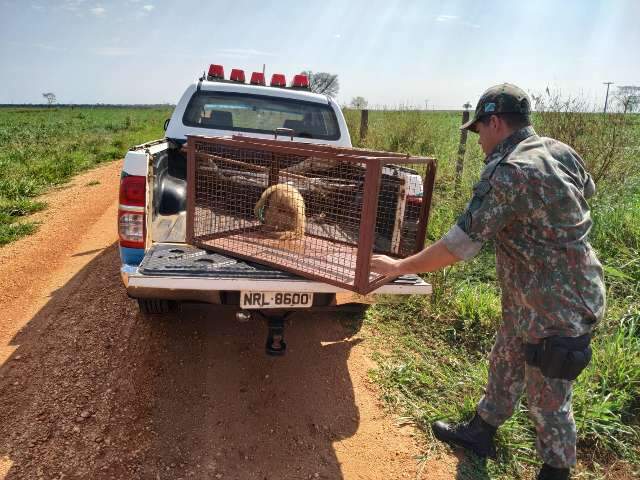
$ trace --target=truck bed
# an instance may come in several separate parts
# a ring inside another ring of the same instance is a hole
[[[156,244],[148,251],[138,269],[141,274],[152,276],[172,276],[209,277],[214,275],[218,278],[271,279],[295,280],[301,278],[292,274],[258,264],[245,261],[221,254],[205,250],[184,244]]]
[[[147,251],[143,260],[139,266],[123,265],[121,272],[129,295],[136,298],[167,298],[186,301],[202,301],[210,303],[235,303],[241,290],[293,292],[313,292],[319,303],[338,305],[346,303],[372,303],[378,294],[404,295],[411,294],[431,294],[432,286],[416,275],[408,275],[402,276],[375,291],[373,295],[363,296],[336,286],[308,279],[270,267],[194,247],[183,243],[156,243]]]

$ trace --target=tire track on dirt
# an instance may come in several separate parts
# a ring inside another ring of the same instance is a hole
[[[77,176],[71,185],[48,194],[49,209],[39,217],[44,222],[37,234],[0,249],[0,271],[3,312],[0,329],[0,478],[12,479],[315,479],[415,479],[417,447],[412,437],[396,427],[377,402],[376,388],[368,382],[367,371],[372,366],[364,343],[329,314],[296,313],[288,324],[288,355],[275,359],[264,355],[265,326],[260,322],[236,323],[232,311],[207,305],[187,305],[183,312],[152,319],[139,314],[135,302],[127,298],[120,281],[116,237],[117,183],[120,161]],[[451,466],[442,464],[422,478],[453,478]],[[30,252],[35,258],[26,259],[23,252]]]

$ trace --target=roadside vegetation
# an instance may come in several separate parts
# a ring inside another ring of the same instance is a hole
[[[590,239],[605,269],[609,309],[595,336],[593,361],[576,383],[573,405],[579,434],[579,464],[575,478],[637,478],[640,473],[640,203],[640,115],[607,115],[588,113],[581,101],[549,96],[538,98],[538,112],[532,120],[539,134],[555,137],[574,146],[583,157],[597,181],[598,194],[591,201],[594,226]],[[415,425],[424,436],[425,459],[447,448],[432,438],[430,424],[437,419],[459,420],[471,417],[482,394],[487,375],[487,358],[500,320],[500,294],[495,275],[495,256],[491,245],[487,245],[476,259],[424,277],[434,286],[434,294],[429,298],[416,296],[399,305],[376,305],[367,312],[364,331],[378,346],[376,357],[378,366],[371,376],[380,385],[387,405],[405,422]],[[428,241],[433,242],[445,234],[464,207],[483,165],[483,156],[475,135],[469,134],[460,194],[454,193],[454,181],[461,113],[415,111],[369,112],[369,131],[363,142],[359,137],[360,112],[347,109],[346,114],[354,145],[437,157],[438,169]],[[535,448],[535,435],[524,399],[517,414],[499,430],[499,461],[485,464],[469,456],[459,465],[458,479],[531,478],[539,466]]]
[[[608,293],[607,317],[598,327],[594,343],[594,359],[575,387],[574,408],[579,431],[579,466],[577,478],[632,478],[640,473],[640,175],[640,115],[592,114],[578,101],[547,97],[540,99],[534,121],[537,132],[568,142],[582,155],[597,180],[598,193],[591,201],[594,228],[590,238],[605,268]],[[425,459],[446,448],[431,438],[430,422],[443,418],[455,420],[471,417],[486,381],[488,353],[501,318],[499,289],[495,277],[494,254],[490,244],[473,260],[424,277],[435,287],[432,297],[413,296],[398,306],[379,305],[368,310],[363,331],[378,346],[376,356],[378,366],[371,376],[380,385],[387,405],[406,422],[413,424],[424,434]],[[162,123],[170,114],[170,109],[116,108],[0,108],[0,247],[38,228],[28,215],[46,207],[35,198],[53,186],[60,185],[82,170],[123,157],[128,147],[162,136]],[[355,146],[433,156],[439,161],[428,239],[432,243],[448,230],[464,207],[483,164],[483,155],[473,134],[469,136],[460,191],[456,193],[454,183],[459,134],[460,113],[413,111],[369,111],[369,132],[363,142],[359,139],[360,111],[346,110],[346,116]],[[459,466],[459,478],[529,478],[538,465],[534,444],[534,435],[524,400],[518,413],[499,431],[499,462],[489,462],[486,468],[478,459],[467,458]]]
[[[130,146],[161,137],[163,121],[170,115],[170,109],[152,108],[63,108],[0,108],[0,246],[33,232],[38,226],[27,216],[45,208],[45,204],[34,199],[48,189],[67,181],[75,174],[101,163],[122,158]]]

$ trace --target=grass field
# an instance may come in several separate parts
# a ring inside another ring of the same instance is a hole
[[[640,178],[637,159],[640,154],[640,121],[639,117],[543,112],[534,118],[537,131],[574,144],[598,179],[598,195],[591,201],[594,223],[592,242],[605,266],[609,305],[605,320],[598,326],[592,363],[576,384],[574,405],[579,431],[579,466],[577,478],[602,478],[612,469],[629,475],[610,478],[629,478],[640,466]],[[379,305],[368,311],[363,331],[379,346],[377,357],[378,367],[371,375],[381,386],[388,407],[430,437],[429,425],[434,419],[470,417],[486,380],[486,360],[500,317],[500,293],[496,282],[493,251],[490,244],[474,260],[425,277],[435,286],[431,298],[413,297],[394,309]],[[129,146],[162,137],[162,123],[171,113],[164,109],[55,108],[49,109],[0,109],[0,246],[37,229],[27,215],[46,207],[34,197],[84,169],[122,157]],[[463,209],[483,164],[483,156],[474,136],[470,135],[460,193],[453,190],[460,121],[460,113],[406,111],[370,112],[369,134],[362,143],[359,139],[359,111],[345,111],[355,145],[438,157],[438,173],[428,239],[433,242],[446,232]],[[488,473],[491,478],[528,478],[537,463],[533,433],[524,402],[517,414],[499,431],[500,462],[489,462]],[[488,478],[482,463],[466,460],[461,467],[460,478]],[[435,442],[424,442],[437,450],[443,448]]]
[[[575,478],[638,478],[640,462],[640,174],[637,161],[640,151],[640,117],[544,112],[534,116],[534,125],[540,134],[553,136],[574,145],[598,180],[598,194],[591,202],[594,225],[591,241],[605,267],[608,299],[607,317],[598,327],[594,343],[594,360],[577,381],[574,397],[574,410],[579,432],[579,467]],[[421,430],[427,440],[431,440],[430,423],[437,419],[446,418],[455,420],[471,416],[482,393],[487,374],[487,358],[500,318],[500,294],[495,275],[495,257],[491,245],[487,245],[477,258],[425,277],[435,286],[431,299],[416,297],[394,308],[379,305],[368,311],[365,326],[379,342],[378,369],[371,375],[382,387],[388,406]],[[434,209],[430,224],[429,241],[435,241],[446,232],[464,207],[483,165],[483,155],[473,134],[469,136],[461,194],[456,196],[453,186],[461,115],[452,113],[404,111],[392,112],[369,111],[369,133],[364,141],[359,140],[359,112],[346,111],[355,144],[359,146],[437,156],[438,164]],[[460,478],[529,478],[538,466],[532,425],[528,419],[525,400],[518,412],[499,432],[499,462],[490,462],[486,468],[479,461],[467,460],[460,470]],[[427,441],[437,451],[440,447],[437,442]]]
[[[170,117],[170,109],[77,108],[25,108],[19,109],[1,108],[0,116],[0,246],[34,231],[38,226],[24,217],[41,209],[46,205],[33,199],[49,188],[67,181],[73,174],[103,162],[121,158],[130,146],[148,141],[163,136],[162,126],[165,118]]]

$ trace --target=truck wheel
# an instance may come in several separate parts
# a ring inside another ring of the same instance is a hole
[[[140,312],[144,314],[165,314],[171,312],[180,311],[180,303],[176,301],[172,301],[163,299],[137,299]]]

